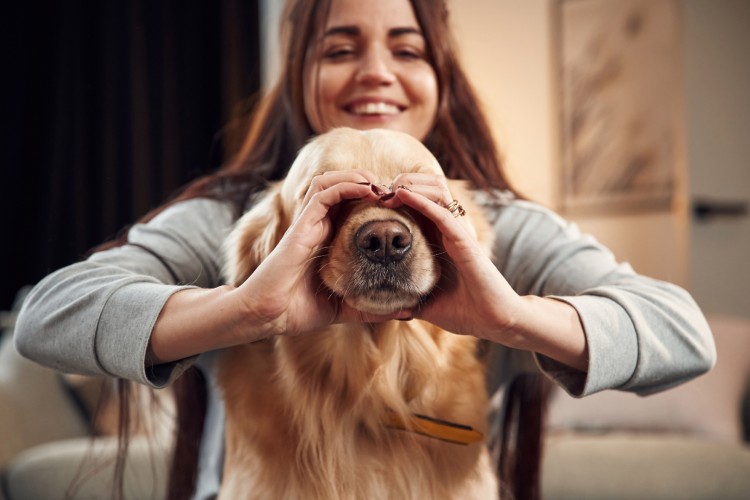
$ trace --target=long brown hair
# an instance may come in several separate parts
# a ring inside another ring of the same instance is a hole
[[[277,82],[259,101],[252,114],[241,146],[219,171],[194,181],[168,203],[145,216],[142,221],[148,220],[174,202],[199,197],[219,198],[234,203],[238,217],[244,209],[250,195],[264,187],[267,182],[283,178],[298,151],[314,134],[304,110],[304,71],[322,29],[326,23],[332,0],[289,0],[284,11],[280,33],[283,64]],[[428,57],[437,77],[439,96],[435,125],[423,141],[440,162],[447,176],[470,181],[477,188],[513,190],[503,171],[503,165],[479,101],[458,61],[456,47],[449,28],[447,6],[443,0],[410,0],[428,48]],[[169,499],[187,499],[194,489],[197,476],[197,461],[205,410],[205,380],[195,373],[181,377],[175,383],[178,429],[172,468],[170,474]],[[541,405],[541,398],[529,393],[524,404]],[[104,245],[100,249],[125,243],[127,237],[124,233],[120,239]],[[127,442],[122,439],[121,458],[126,454]],[[518,484],[510,478],[505,478],[508,484]]]
[[[176,200],[180,200],[202,196],[225,197],[241,201],[266,182],[283,178],[299,149],[315,134],[305,114],[304,95],[304,71],[315,48],[318,36],[327,19],[333,0],[288,0],[283,16],[280,32],[283,65],[276,83],[259,102],[253,113],[243,141],[239,149],[218,172],[193,182]],[[439,100],[435,124],[424,142],[436,157],[449,177],[469,180],[478,188],[512,189],[504,173],[501,159],[479,101],[458,61],[455,44],[449,29],[447,8],[443,0],[410,0],[427,45],[429,60],[436,74],[439,92]]]

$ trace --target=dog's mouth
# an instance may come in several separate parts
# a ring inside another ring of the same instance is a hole
[[[417,307],[433,289],[440,275],[440,267],[423,232],[414,219],[404,212],[371,206],[357,206],[347,213],[343,221],[339,216],[339,229],[323,262],[320,273],[324,284],[351,307],[364,312],[374,314],[387,314]]]

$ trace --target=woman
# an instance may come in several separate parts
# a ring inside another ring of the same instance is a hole
[[[458,284],[418,309],[366,320],[421,318],[446,328],[493,342],[498,371],[527,366],[532,354],[541,370],[575,396],[612,388],[647,393],[668,387],[708,370],[716,357],[710,332],[699,309],[686,292],[672,285],[648,279],[615,262],[608,251],[547,210],[513,196],[504,176],[485,120],[456,59],[448,31],[446,7],[438,0],[293,0],[286,11],[284,70],[278,84],[261,103],[241,152],[218,174],[195,182],[177,199],[129,230],[126,242],[47,276],[30,295],[16,324],[18,350],[35,360],[64,371],[110,375],[158,387],[170,384],[198,360],[208,381],[209,400],[196,497],[210,498],[220,480],[221,404],[211,386],[210,351],[287,332],[299,335],[331,322],[363,321],[360,313],[320,296],[309,283],[307,262],[329,238],[328,210],[342,200],[372,195],[369,174],[357,170],[319,177],[306,197],[307,205],[274,252],[246,282],[237,288],[221,285],[220,246],[233,221],[250,205],[264,181],[282,178],[299,148],[312,136],[337,126],[398,129],[421,139],[436,155],[448,176],[467,179],[488,192],[482,198],[496,230],[495,259],[487,260],[446,207],[452,201],[441,179],[411,173],[391,180],[396,189],[390,206],[409,205],[434,221],[442,233],[443,242],[460,274]],[[494,387],[508,380],[507,372],[494,375]]]

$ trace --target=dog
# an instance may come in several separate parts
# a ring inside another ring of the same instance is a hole
[[[218,380],[226,404],[226,451],[220,499],[384,499],[497,498],[498,484],[483,437],[486,432],[487,397],[484,380],[484,368],[475,337],[454,334],[417,320],[335,324],[303,336],[280,336],[228,349],[219,363]],[[338,297],[358,310],[378,314],[415,307],[449,284],[452,267],[440,244],[436,228],[409,208],[387,209],[378,203],[349,201],[335,221],[335,235],[317,262],[323,293]],[[382,130],[361,131],[342,128],[320,135],[302,148],[284,181],[270,185],[259,202],[238,221],[226,244],[227,282],[239,286],[274,248],[301,208],[302,201],[314,176],[333,170],[367,169],[386,182],[402,172],[422,172],[443,175],[440,164],[421,142],[404,133]],[[489,254],[491,245],[490,228],[463,181],[448,180],[452,196],[461,201],[479,241]],[[377,232],[395,234],[388,247],[390,258],[383,258]]]

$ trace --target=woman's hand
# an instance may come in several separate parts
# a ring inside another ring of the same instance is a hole
[[[513,330],[521,300],[487,256],[477,240],[475,231],[470,222],[471,213],[466,217],[456,217],[446,208],[453,200],[445,179],[441,176],[421,173],[399,175],[393,182],[393,197],[381,203],[390,208],[406,205],[421,213],[434,223],[442,239],[441,243],[455,268],[451,274],[455,278],[451,283],[441,282],[439,291],[417,312],[415,317],[426,320],[450,331],[485,338],[496,333]]]
[[[318,276],[316,262],[322,248],[329,243],[332,236],[332,216],[340,203],[350,200],[378,201],[380,192],[373,174],[366,171],[335,171],[316,176],[306,194],[299,215],[286,232],[277,246],[238,290],[246,297],[250,317],[256,322],[265,325],[268,330],[263,336],[280,334],[289,335],[299,335],[336,322],[363,321],[378,322],[409,314],[401,312],[386,316],[367,315],[348,306],[338,298],[326,292]]]
[[[174,293],[166,302],[153,328],[147,356],[149,366],[172,361],[209,351],[258,340],[277,334],[300,335],[335,322],[362,321],[384,321],[398,316],[366,316],[325,293],[317,275],[315,263],[320,251],[330,240],[332,229],[331,216],[338,204],[346,200],[361,199],[375,201],[380,197],[371,184],[377,181],[371,173],[362,171],[344,172],[334,172],[316,177],[306,195],[300,213],[272,252],[243,284],[236,288],[224,286],[213,289],[187,288]]]
[[[443,246],[455,267],[452,283],[441,283],[441,288],[414,316],[456,333],[467,334],[509,346],[543,354],[575,368],[586,370],[587,366],[585,335],[577,313],[569,304],[557,300],[531,296],[522,297],[517,294],[482,249],[468,220],[471,215],[455,217],[447,208],[453,200],[445,179],[441,176],[411,173],[398,176],[393,182],[394,196],[382,202],[384,206],[394,208],[405,205],[421,213],[433,222],[440,233]]]

